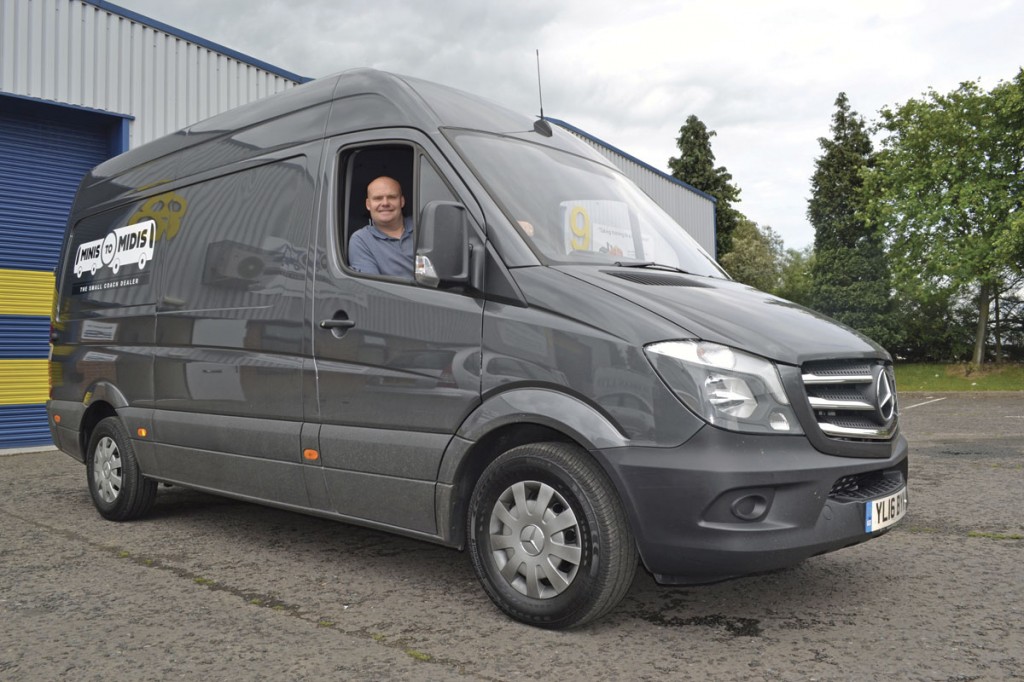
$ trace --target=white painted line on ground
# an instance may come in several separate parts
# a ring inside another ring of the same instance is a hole
[[[938,402],[947,399],[944,397],[935,399],[909,406],[905,406],[901,409],[905,410],[910,409]]]
[[[51,445],[47,446],[43,446],[5,449],[0,449],[0,457],[43,452],[54,450],[56,450],[55,446]]]

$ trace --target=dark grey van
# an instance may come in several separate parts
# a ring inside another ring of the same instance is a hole
[[[736,283],[641,191],[585,144],[567,133],[438,84],[361,69],[319,80],[202,122],[101,164],[83,180],[68,223],[53,314],[51,429],[58,448],[85,464],[89,489],[100,515],[123,522],[148,512],[161,482],[363,525],[467,550],[492,601],[513,618],[549,629],[581,625],[611,610],[629,588],[639,561],[662,584],[703,583],[792,565],[885,533],[907,510],[907,443],[900,433],[891,359],[877,344],[811,311]],[[415,229],[415,280],[363,275],[347,265],[347,238],[366,223],[366,184],[382,174],[400,181]]]

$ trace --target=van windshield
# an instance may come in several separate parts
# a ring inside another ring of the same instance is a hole
[[[649,197],[617,171],[594,161],[549,147],[511,138],[474,132],[461,132],[453,137],[457,148],[538,255],[551,264],[647,264],[676,268],[695,275],[726,278],[725,273],[701,247]]]

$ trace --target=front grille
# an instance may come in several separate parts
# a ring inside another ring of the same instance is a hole
[[[827,437],[844,440],[867,441],[889,440],[896,433],[898,415],[892,367],[882,362],[852,361],[808,362],[802,369],[802,377],[808,400],[820,429]]]
[[[861,501],[883,497],[896,492],[906,484],[901,473],[891,473],[886,475],[879,471],[856,475],[846,476],[836,481],[829,494],[829,498],[839,501]]]

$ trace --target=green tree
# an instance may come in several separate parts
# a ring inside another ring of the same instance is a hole
[[[865,334],[891,350],[897,340],[896,327],[891,317],[890,282],[883,237],[874,224],[865,221],[862,173],[873,164],[873,149],[865,122],[851,107],[845,93],[840,93],[835,101],[836,110],[832,117],[831,138],[818,138],[823,153],[815,162],[815,171],[811,178],[812,194],[808,204],[808,218],[815,231],[815,259],[811,272],[813,287],[812,303],[814,308]]]
[[[669,158],[668,165],[672,176],[716,198],[716,258],[720,258],[732,249],[732,237],[743,215],[732,205],[739,201],[740,190],[732,183],[732,176],[724,166],[715,167],[715,156],[711,149],[711,138],[717,134],[713,129],[709,131],[704,123],[695,115],[690,115],[680,129],[677,145],[681,156]]]
[[[780,279],[778,287],[771,292],[782,298],[807,307],[813,307],[814,299],[814,287],[812,275],[815,259],[812,245],[800,250],[790,248],[786,250],[783,256],[780,272]]]
[[[1024,361],[1024,273],[1018,273],[1008,279],[1007,286],[998,301],[999,305],[996,310],[998,318],[1001,315],[1001,328],[997,327],[998,340],[1002,341],[1000,355],[1019,361]]]
[[[744,217],[739,222],[733,235],[732,250],[719,259],[720,264],[727,270],[734,279],[767,292],[773,292],[779,286],[783,257],[783,240],[769,225],[761,228],[754,222]]]
[[[1022,199],[1024,195],[1024,68],[1010,82],[1002,82],[987,93],[975,82],[966,82],[946,95],[932,90],[895,108],[882,108],[879,127],[885,134],[875,168],[865,174],[869,215],[888,231],[895,277],[904,282],[912,280],[974,296],[976,315],[973,362],[980,365],[984,360],[990,307],[1008,272],[1022,270]]]
[[[970,357],[973,341],[973,336],[970,306],[956,288],[919,279],[901,279],[895,282],[895,299],[900,302],[898,318],[902,332],[890,352],[904,360],[918,362],[960,362]]]

